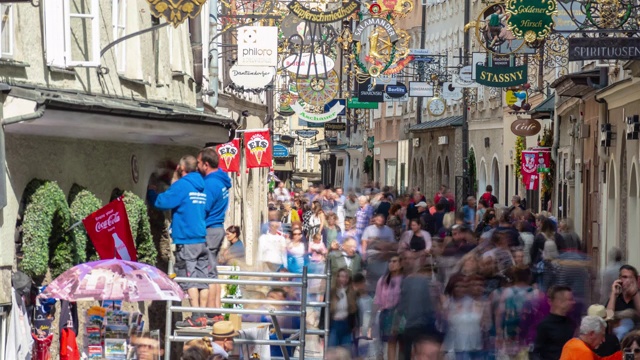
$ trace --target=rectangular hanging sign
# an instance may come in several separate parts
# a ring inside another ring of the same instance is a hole
[[[527,82],[527,65],[512,67],[488,67],[477,64],[476,67],[476,82],[482,85],[501,88],[521,85]]]
[[[569,61],[614,59],[623,60],[633,60],[640,59],[640,38],[613,38],[609,37],[597,38],[569,38]]]

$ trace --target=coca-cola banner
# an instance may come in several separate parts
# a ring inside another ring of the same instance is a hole
[[[550,163],[550,151],[522,151],[521,166],[521,173],[526,190],[538,190],[540,178],[546,173],[549,173]]]
[[[240,150],[239,152],[240,143],[239,139],[235,139],[230,142],[216,146],[216,150],[218,153],[220,161],[219,162],[219,167],[226,172],[239,172],[240,168]]]
[[[263,167],[272,167],[272,145],[269,132],[268,130],[265,131],[248,131],[244,133],[245,154],[247,169]]]
[[[120,259],[124,260],[137,261],[137,254],[126,210],[122,196],[121,196],[82,220],[88,235],[95,247],[100,259]]]

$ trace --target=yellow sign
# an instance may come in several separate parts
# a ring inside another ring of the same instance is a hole
[[[175,27],[183,23],[188,18],[194,18],[199,15],[203,5],[206,3],[206,0],[146,0],[150,5],[151,14],[157,18],[163,17]]]

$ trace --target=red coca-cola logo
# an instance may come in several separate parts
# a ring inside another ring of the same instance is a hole
[[[105,229],[107,229],[111,227],[120,221],[120,217],[118,212],[111,214],[106,220],[102,221],[96,221],[95,230],[96,232],[100,232]]]

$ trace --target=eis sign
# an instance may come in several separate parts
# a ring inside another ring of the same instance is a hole
[[[278,53],[277,49],[278,45],[278,28],[269,26],[249,26],[238,29],[238,60],[237,65],[246,66],[278,66]]]

